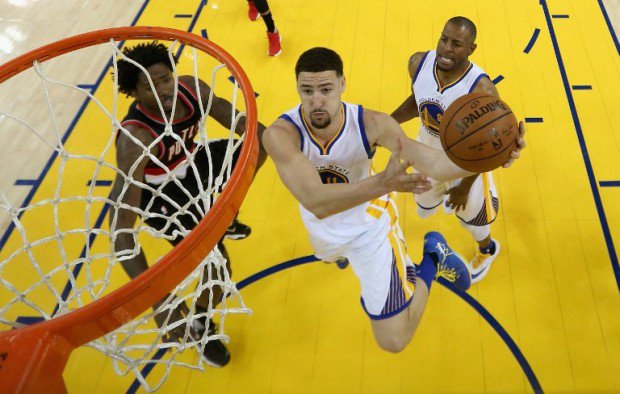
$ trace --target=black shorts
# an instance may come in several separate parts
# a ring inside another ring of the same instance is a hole
[[[183,234],[176,220],[187,230],[192,230],[203,217],[202,213],[206,211],[201,201],[191,204],[187,209],[188,213],[177,215],[177,208],[164,198],[153,195],[149,190],[143,189],[141,197],[141,209],[145,210],[152,198],[153,204],[148,208],[148,212],[157,213],[164,217],[152,217],[145,220],[147,225],[171,237],[175,230]],[[209,146],[213,168],[213,180],[221,171],[227,148],[228,139],[210,141]],[[183,208],[190,200],[189,195],[173,182],[169,182],[161,189],[163,194]],[[209,173],[209,162],[205,149],[201,147],[196,154],[195,163],[204,189],[207,188]],[[188,168],[186,178],[178,180],[192,197],[199,194],[198,182],[192,169]],[[233,153],[233,166],[237,163],[240,147]],[[175,245],[183,239],[178,235],[171,243]],[[158,189],[161,185],[148,184],[154,189]],[[228,181],[224,172],[224,182]],[[200,208],[195,204],[200,204]]]

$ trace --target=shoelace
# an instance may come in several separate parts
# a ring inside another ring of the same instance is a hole
[[[478,251],[477,251],[472,263],[472,267],[474,268],[478,268],[482,263],[484,259],[492,255],[490,254],[484,254]]]
[[[437,248],[441,255],[441,261],[438,262],[437,268],[437,272],[436,277],[442,277],[451,282],[455,282],[459,276],[456,272],[454,268],[448,268],[445,261],[448,256],[453,254],[444,244],[437,242]]]

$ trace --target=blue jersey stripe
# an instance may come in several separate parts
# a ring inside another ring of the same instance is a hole
[[[363,145],[365,149],[369,159],[373,158],[376,151],[376,150],[373,151],[370,146],[367,136],[363,119],[363,109],[362,105],[358,105],[358,121],[360,133],[362,139]]]
[[[300,138],[300,150],[303,151],[303,144],[304,140],[302,131],[300,128],[293,120],[289,115],[285,114],[284,114],[279,117],[279,118],[283,119],[294,125],[299,134]]]
[[[430,51],[427,51],[424,55],[419,64],[414,75],[412,80],[412,84],[415,83],[415,82],[420,71]]]
[[[478,83],[481,78],[485,77],[489,78],[488,75],[483,73],[484,74],[480,74],[475,80],[468,92],[469,93],[473,92]]]

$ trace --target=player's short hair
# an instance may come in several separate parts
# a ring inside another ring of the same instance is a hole
[[[469,19],[465,17],[461,16],[456,16],[449,19],[446,24],[451,24],[463,27],[468,30],[471,34],[472,39],[472,43],[476,41],[475,40],[477,35],[477,29],[474,23]]]
[[[133,47],[123,49],[124,56],[136,62],[145,68],[161,63],[165,65],[169,70],[173,71],[173,66],[168,53],[168,48],[163,44],[153,40],[152,42],[139,44]],[[117,63],[117,68],[119,91],[129,96],[132,90],[135,90],[139,76],[142,72],[137,66],[126,60],[119,60]],[[174,65],[178,60],[173,56]]]
[[[341,57],[334,51],[328,48],[320,47],[314,47],[301,54],[295,66],[296,79],[301,72],[310,72],[335,71],[338,77],[343,76],[343,63]]]

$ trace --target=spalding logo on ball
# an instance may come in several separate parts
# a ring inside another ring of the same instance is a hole
[[[449,158],[456,164],[466,170],[478,173],[490,171],[500,166],[509,160],[511,152],[516,149],[518,134],[518,124],[515,116],[507,104],[498,97],[484,93],[470,93],[459,98],[452,103],[442,116],[439,131],[442,146]]]

